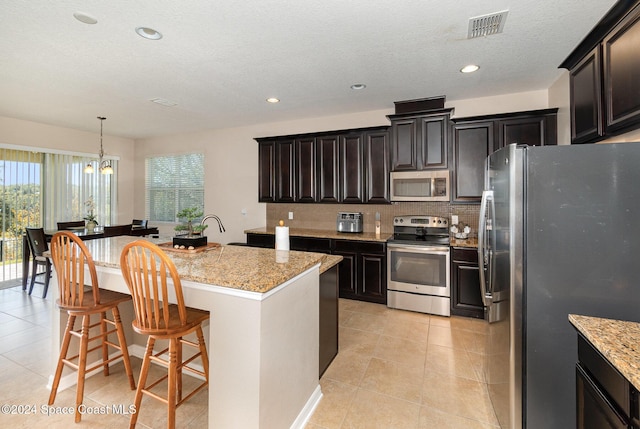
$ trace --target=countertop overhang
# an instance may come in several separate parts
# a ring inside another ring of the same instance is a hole
[[[637,389],[640,390],[640,323],[628,321],[624,321],[579,315],[569,314],[568,318],[572,325]]]

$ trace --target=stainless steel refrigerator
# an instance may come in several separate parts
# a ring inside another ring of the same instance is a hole
[[[576,427],[575,366],[577,359],[577,334],[568,321],[570,313],[640,322],[640,143],[618,143],[536,147],[511,145],[495,152],[486,160],[485,183],[480,216],[478,248],[482,290],[488,327],[485,373],[492,402],[502,428],[563,429]]]

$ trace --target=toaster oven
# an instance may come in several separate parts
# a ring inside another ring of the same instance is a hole
[[[336,220],[337,228],[337,232],[357,233],[361,233],[363,230],[362,213],[358,212],[339,212],[337,216],[337,222]]]

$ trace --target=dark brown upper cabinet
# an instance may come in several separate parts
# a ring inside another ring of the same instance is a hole
[[[436,112],[393,115],[388,116],[391,121],[391,127],[392,171],[400,171],[432,169],[446,169],[448,165],[447,155],[448,151],[448,135],[449,119],[453,109],[444,109]]]
[[[606,132],[613,133],[620,131],[625,131],[629,128],[637,129],[640,125],[640,81],[639,77],[640,63],[640,6],[636,6],[634,10],[614,28],[612,32],[603,40],[604,84],[606,107]]]
[[[452,185],[452,202],[461,203],[480,203],[484,182],[484,166],[486,157],[498,149],[515,143],[536,146],[557,144],[557,108],[465,118],[456,118],[452,120]]]
[[[275,202],[275,140],[270,140],[268,141],[259,141],[259,153],[258,178],[259,182],[258,187],[258,202]]]
[[[495,121],[496,127],[498,134],[498,148],[504,147],[514,143],[532,146],[557,145],[557,109],[546,109],[529,114],[524,113],[512,118],[502,118]]]
[[[570,70],[570,110],[572,143],[592,143],[640,128],[640,81],[637,77],[637,71],[640,67],[640,56],[637,51],[640,44],[640,0],[617,2],[559,67]]]
[[[296,183],[296,201],[302,203],[311,203],[316,202],[317,189],[316,178],[316,143],[313,137],[295,139],[295,144],[296,174],[297,178]]]
[[[328,136],[316,137],[318,165],[318,184],[319,188],[318,197],[318,202],[327,203],[336,203],[340,201],[339,176],[339,142],[337,134]]]
[[[570,73],[571,101],[570,105],[571,125],[571,139],[574,144],[597,140],[604,134],[603,127],[601,73],[601,65],[600,47],[598,46],[579,63]]]
[[[275,141],[275,176],[276,198],[276,202],[295,202],[295,159],[294,155],[295,151],[295,143],[293,139],[284,139]]]
[[[369,131],[364,134],[364,139],[365,181],[364,185],[365,189],[365,203],[386,204],[390,203],[389,175],[390,169],[390,132],[386,129]]]
[[[341,180],[340,201],[346,203],[362,203],[364,200],[364,181],[365,177],[364,170],[364,142],[362,133],[356,133],[354,134],[345,134],[340,137],[340,153],[339,159]]]
[[[454,162],[451,188],[452,192],[452,202],[479,202],[482,194],[484,183],[484,160],[495,150],[494,121],[461,121],[453,125],[453,142],[452,149]]]
[[[260,202],[338,203],[389,203],[389,150],[389,126],[289,136],[257,138],[259,145],[259,172],[258,197]]]

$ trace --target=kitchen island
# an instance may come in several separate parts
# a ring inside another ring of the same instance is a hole
[[[231,246],[223,246],[197,253],[177,252],[166,248],[181,277],[186,306],[210,311],[211,316],[206,336],[209,352],[210,372],[208,422],[210,428],[276,428],[303,427],[322,396],[318,380],[318,365],[319,271],[324,262],[324,268],[340,261],[328,255],[295,251],[279,253],[274,250]],[[137,238],[122,236],[90,241],[85,243],[93,255],[101,288],[129,293],[121,274],[119,260],[122,247]],[[131,332],[127,334],[131,355],[141,356],[145,340]],[[55,338],[60,338],[61,320],[52,323]],[[130,321],[124,308],[122,318],[126,329],[130,327]],[[54,275],[52,287],[58,291]],[[53,352],[52,367],[58,356]],[[156,243],[168,240],[149,239]]]

